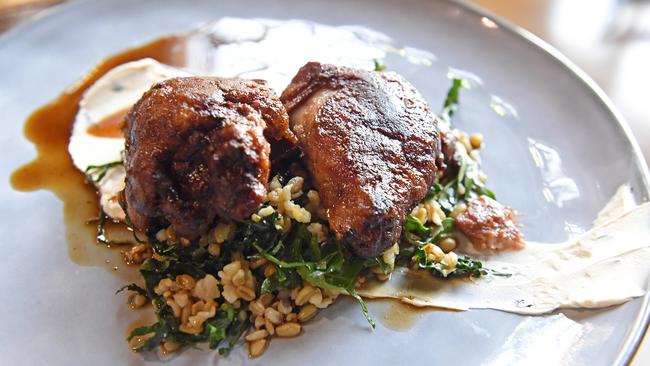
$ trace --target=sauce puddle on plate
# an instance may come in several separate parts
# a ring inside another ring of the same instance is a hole
[[[118,273],[122,277],[132,277],[135,271],[123,270],[126,266],[122,260],[120,247],[114,247],[107,251],[107,246],[96,243],[96,225],[87,221],[97,217],[99,204],[95,188],[86,183],[84,174],[75,168],[68,152],[68,146],[72,127],[78,108],[78,104],[84,92],[98,79],[111,69],[121,64],[148,57],[173,66],[183,66],[187,57],[186,36],[169,36],[154,41],[143,46],[119,53],[102,61],[80,80],[65,91],[57,98],[32,113],[25,124],[25,135],[36,147],[37,157],[29,163],[17,169],[11,176],[11,183],[14,189],[25,192],[44,189],[52,192],[63,201],[64,211],[64,220],[69,257],[74,262],[83,266],[99,266]],[[116,116],[98,133],[114,135],[123,116]]]
[[[386,308],[385,311],[378,319],[383,325],[392,330],[397,331],[408,331],[423,317],[428,313],[438,310],[447,310],[449,309],[433,308],[428,308],[416,307],[402,302],[398,300],[390,299],[378,299],[372,301],[384,303]]]
[[[122,132],[122,128],[125,124],[125,119],[130,109],[123,109],[113,113],[107,116],[98,122],[89,126],[87,129],[88,134],[98,137],[119,138],[124,136]]]
[[[157,321],[153,311],[143,311],[152,305],[150,303],[145,306],[137,309],[139,316],[137,320],[131,322],[126,329],[125,339],[131,335],[132,331],[137,328],[145,326],[149,326]],[[148,339],[148,337],[144,336],[138,336],[129,341],[129,347],[134,348]]]

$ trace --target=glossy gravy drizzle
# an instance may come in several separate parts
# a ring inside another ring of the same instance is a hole
[[[383,325],[392,330],[397,331],[407,331],[413,327],[417,322],[429,312],[436,310],[444,310],[446,309],[416,307],[394,299],[386,299],[382,300],[373,300],[387,303],[386,304],[386,310],[378,319]]]
[[[183,66],[187,56],[185,50],[187,36],[170,36],[158,39],[142,46],[119,53],[102,61],[80,80],[62,93],[59,97],[33,112],[25,123],[25,135],[36,147],[37,157],[29,163],[17,169],[11,176],[11,183],[14,189],[21,191],[49,190],[63,201],[68,252],[72,261],[82,266],[100,266],[116,272],[123,276],[128,276],[127,272],[136,271],[118,271],[123,265],[119,247],[106,250],[106,246],[97,243],[95,239],[96,224],[88,222],[98,214],[98,198],[93,186],[85,183],[85,176],[74,167],[68,149],[73,122],[78,109],[78,104],[83,94],[94,82],[111,69],[121,64],[147,57],[175,66]],[[116,117],[95,132],[104,136],[115,134],[115,125],[120,123],[122,116]]]
[[[91,125],[86,130],[88,134],[99,137],[115,138],[119,138],[124,136],[122,130],[125,123],[125,118],[129,111],[129,109],[124,109],[113,113],[105,117],[98,122]]]

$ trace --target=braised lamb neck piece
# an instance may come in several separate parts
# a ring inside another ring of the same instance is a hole
[[[481,251],[515,249],[520,249],[524,247],[524,242],[516,221],[516,212],[510,208],[502,205],[498,202],[486,196],[482,196],[468,203],[466,210],[456,216],[455,223],[459,229],[470,241],[475,249]]]
[[[320,194],[331,229],[341,239],[358,255],[368,257],[379,255],[399,239],[403,221],[409,210],[425,196],[435,177],[442,160],[438,123],[425,101],[411,84],[395,73],[368,71],[311,62],[302,67],[280,97],[290,116],[290,127],[295,135],[314,183]]]
[[[180,240],[194,240],[212,224],[216,217],[226,220],[242,220],[252,214],[264,200],[270,168],[270,146],[264,134],[274,139],[290,141],[296,140],[288,129],[288,117],[284,108],[273,92],[260,81],[211,77],[186,77],[169,79],[154,85],[134,106],[127,116],[125,125],[126,147],[125,153],[126,185],[120,201],[134,228],[151,233],[170,224]]]

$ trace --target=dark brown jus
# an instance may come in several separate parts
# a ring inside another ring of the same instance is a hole
[[[126,118],[126,148],[125,153],[126,187],[120,201],[135,229],[152,233],[170,224],[179,239],[191,241],[207,230],[216,218],[239,221],[249,217],[264,201],[270,169],[270,146],[264,135],[266,129],[275,140],[294,137],[288,129],[288,116],[282,104],[262,81],[212,77],[185,77],[170,79],[154,85],[134,106]]]
[[[92,185],[86,184],[84,175],[74,167],[68,151],[68,147],[72,126],[82,94],[99,78],[111,69],[121,64],[147,57],[172,65],[183,66],[187,56],[185,50],[186,37],[182,36],[172,36],[159,39],[143,46],[122,52],[106,59],[97,65],[82,79],[52,101],[33,112],[25,123],[25,137],[34,144],[38,154],[33,161],[17,169],[11,176],[11,184],[17,190],[22,191],[49,190],[63,201],[65,227],[70,257],[76,264],[108,267],[112,272],[121,260],[119,251],[106,252],[101,246],[95,244],[96,224],[87,224],[89,219],[98,216],[98,197]]]
[[[281,99],[290,115],[290,126],[297,138],[316,187],[327,210],[329,224],[339,239],[343,239],[357,255],[367,257],[377,256],[399,239],[404,218],[408,211],[424,197],[442,163],[440,139],[437,121],[424,100],[411,84],[397,74],[366,71],[311,62],[303,66],[282,95]]]
[[[388,328],[395,331],[408,331],[422,318],[428,313],[437,310],[447,310],[443,308],[418,307],[402,302],[396,299],[373,299],[372,302],[377,303],[382,303],[385,308],[384,314],[378,319],[382,324]]]
[[[123,131],[126,116],[130,110],[130,108],[117,111],[105,117],[101,120],[89,126],[86,130],[88,134],[99,137],[119,138],[124,136]]]

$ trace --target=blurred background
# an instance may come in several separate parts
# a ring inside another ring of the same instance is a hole
[[[46,8],[57,4],[63,2],[63,0],[0,0],[0,32],[3,32],[28,17]]]
[[[558,49],[585,71],[603,88],[617,106],[631,127],[643,150],[646,160],[650,162],[650,95],[645,88],[650,85],[650,0],[475,0],[468,1],[532,32]],[[44,9],[62,2],[64,0],[0,0],[0,33]],[[650,365],[650,340],[646,340],[634,361],[633,366]]]
[[[501,17],[530,31],[555,47],[590,75],[610,97],[628,122],[641,146],[647,162],[650,160],[650,98],[645,88],[650,84],[650,0],[474,0],[466,2],[474,3]]]

